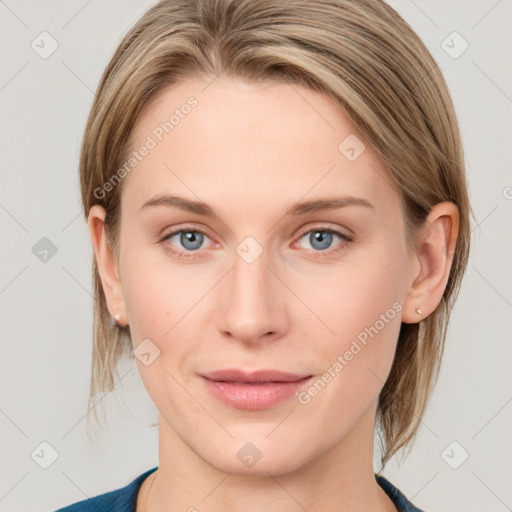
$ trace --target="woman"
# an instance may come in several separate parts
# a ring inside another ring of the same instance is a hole
[[[382,437],[382,465],[413,440],[438,371],[449,316],[468,261],[470,208],[466,187],[463,153],[453,106],[440,71],[422,42],[398,14],[380,0],[163,0],[147,12],[121,42],[101,80],[84,136],[80,165],[82,198],[94,250],[95,320],[91,398],[112,386],[116,361],[125,352],[134,356],[145,387],[159,412],[159,464],[123,488],[61,509],[65,511],[283,510],[419,511],[394,485],[373,471],[375,427]]]

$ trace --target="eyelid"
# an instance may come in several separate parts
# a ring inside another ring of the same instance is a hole
[[[302,238],[304,235],[313,231],[325,231],[337,234],[343,238],[349,240],[353,240],[352,235],[346,233],[341,230],[341,228],[336,228],[329,225],[323,224],[312,226],[301,229],[300,233],[297,237]]]
[[[159,237],[160,240],[164,240],[169,238],[181,232],[197,232],[202,234],[213,240],[213,237],[203,228],[191,225],[184,225],[173,229],[167,233],[160,236]]]

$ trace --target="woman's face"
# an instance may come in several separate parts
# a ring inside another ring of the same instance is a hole
[[[251,85],[220,76],[208,86],[192,79],[160,93],[142,113],[133,129],[131,142],[137,163],[124,178],[121,211],[119,274],[124,301],[121,308],[130,327],[139,370],[148,392],[160,413],[161,429],[176,442],[219,470],[236,473],[279,474],[297,469],[321,455],[342,449],[347,457],[371,456],[377,398],[390,370],[401,323],[401,308],[410,288],[412,255],[408,253],[400,196],[378,158],[349,119],[327,96],[297,85],[271,84]],[[174,198],[151,205],[152,200],[166,196]]]

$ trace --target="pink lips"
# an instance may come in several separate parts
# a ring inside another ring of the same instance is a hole
[[[259,410],[271,407],[289,398],[304,386],[310,379],[312,375],[301,375],[273,370],[261,370],[249,373],[234,368],[200,374],[210,392],[225,403],[240,409],[246,409]]]

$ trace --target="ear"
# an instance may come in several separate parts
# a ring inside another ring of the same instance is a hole
[[[424,319],[434,311],[442,299],[449,277],[459,229],[459,214],[457,206],[451,202],[442,202],[434,206],[425,221],[424,225],[415,239],[415,252],[411,256],[410,274],[408,278],[410,283],[408,291],[403,307],[402,322],[407,323],[415,323]],[[422,313],[417,313],[418,307]]]
[[[119,276],[118,265],[114,256],[113,252],[108,243],[104,224],[106,212],[104,208],[99,205],[93,205],[90,210],[88,216],[88,226],[96,260],[107,304],[110,313],[114,318],[119,313],[119,319],[118,324],[123,325],[126,318],[125,304],[123,295],[121,282]]]

